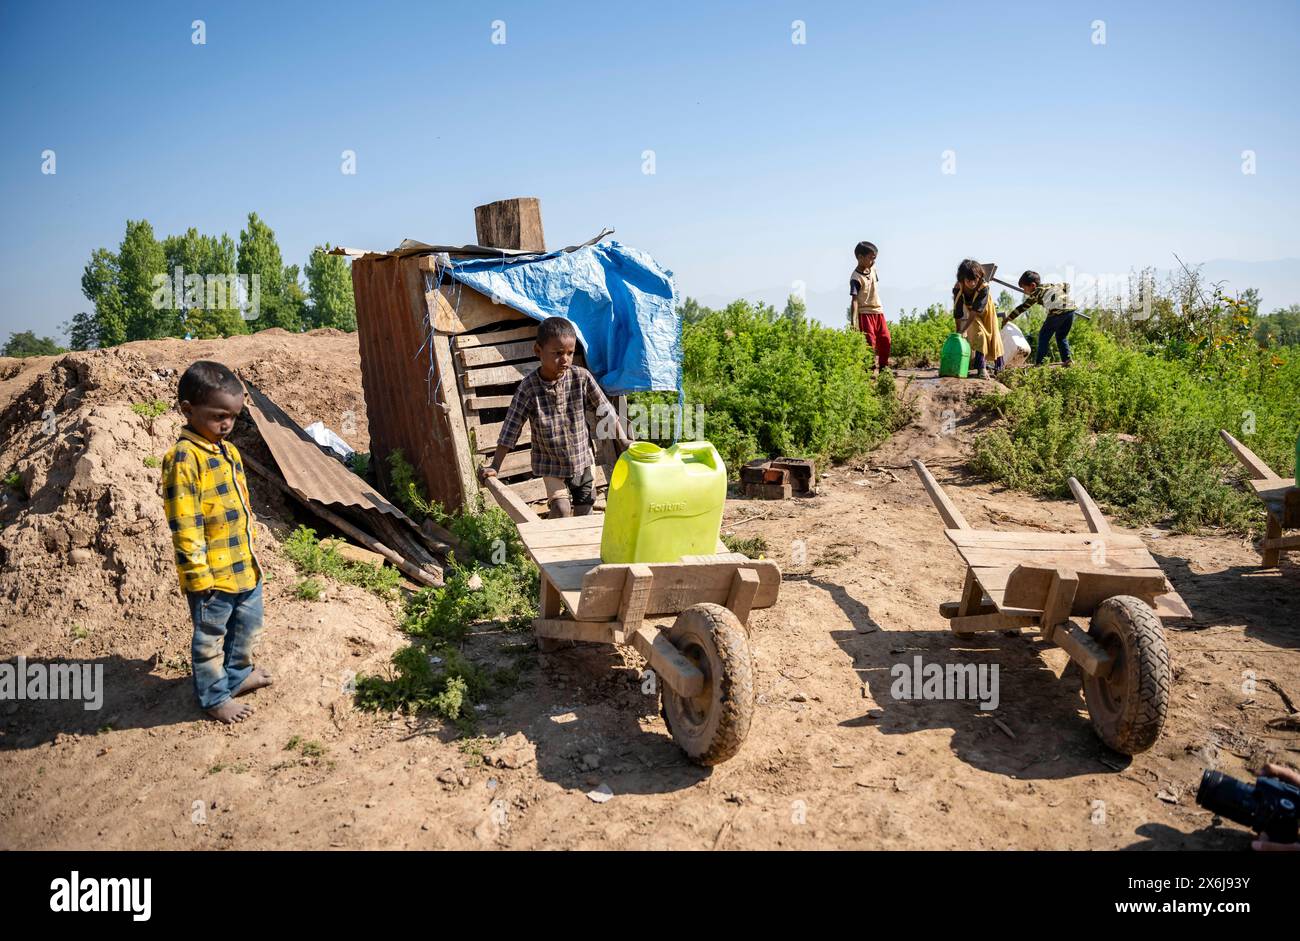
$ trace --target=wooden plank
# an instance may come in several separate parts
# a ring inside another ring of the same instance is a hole
[[[1265,538],[1261,545],[1261,559],[1263,567],[1277,567],[1280,563],[1281,547],[1269,544],[1280,541],[1284,533],[1279,519],[1271,513],[1267,517]]]
[[[940,602],[939,611],[942,618],[949,619],[965,615],[961,615],[962,601]],[[997,612],[997,607],[981,592],[981,602],[969,611],[969,616]]]
[[[957,548],[976,547],[1011,547],[1029,550],[1052,549],[1091,548],[1100,543],[1105,544],[1108,550],[1120,548],[1145,548],[1145,544],[1137,534],[1117,531],[1107,535],[1088,533],[1016,532],[986,530],[950,529],[944,532]]]
[[[523,473],[531,473],[531,447],[509,452],[505,457],[498,472],[500,478],[510,477]]]
[[[491,298],[457,282],[443,284],[428,293],[441,298],[441,303],[434,297],[429,298],[430,308],[435,314],[434,329],[459,335],[493,325],[512,321],[536,324],[535,320],[505,305],[493,302]]]
[[[535,359],[535,341],[523,341],[525,342],[506,343],[495,345],[486,345],[460,350],[456,355],[460,363],[467,367],[490,365],[518,360]]]
[[[1134,595],[1152,605],[1157,595],[1165,593],[1168,589],[1167,580],[1159,569],[1128,572],[1047,567],[1021,564],[1013,570],[1007,582],[1001,602],[1010,607],[1043,608],[1046,617],[1056,618],[1044,622],[1045,626],[1053,626],[1072,615],[1084,616],[1092,614],[1101,602],[1116,595]],[[1058,600],[1068,601],[1069,607],[1059,611],[1051,605]]]
[[[1279,477],[1265,462],[1225,430],[1220,429],[1220,435],[1229,448],[1254,479],[1275,479]]]
[[[634,632],[640,628],[645,616],[649,599],[649,594],[653,579],[653,572],[647,564],[632,564],[627,567],[623,593],[619,608],[617,620],[621,623],[624,633]]]
[[[964,582],[962,598],[959,603],[957,616],[968,616],[976,613],[975,609],[983,602],[983,592],[973,573],[967,568]]]
[[[1287,550],[1300,548],[1300,535],[1265,538],[1261,543],[1262,548],[1268,550]]]
[[[1028,628],[1036,626],[1039,622],[1038,615],[1013,615],[997,612],[992,612],[974,615],[953,617],[950,621],[950,627],[955,633],[964,634],[986,631],[996,631]]]
[[[1083,486],[1077,479],[1072,476],[1068,479],[1069,486],[1082,512],[1090,531],[1094,533],[1108,534],[1112,531],[1109,522]]]
[[[554,639],[604,643],[608,644],[618,642],[621,638],[616,639],[614,622],[586,622],[563,618],[538,618],[531,623],[535,636]]]
[[[476,452],[483,453],[494,451],[499,441],[504,422],[478,425],[475,430]],[[525,423],[515,444],[519,445],[531,442],[531,431],[529,423]]]
[[[511,483],[510,487],[526,501],[537,501],[544,500],[546,495],[544,484],[541,478],[532,478],[527,480]],[[596,467],[593,475],[595,488],[599,491],[606,487],[607,479],[603,468]]]
[[[543,577],[539,579],[540,585],[539,614],[542,619],[551,619],[560,617],[563,612],[563,601],[559,592],[547,578]]]
[[[455,386],[454,373],[448,337],[444,334],[435,334],[429,339],[437,369],[439,393],[447,413],[453,444],[451,458],[454,462],[461,482],[464,501],[469,502],[477,493],[477,470],[472,460],[469,440],[459,394]]]
[[[647,609],[647,616],[678,613],[693,604],[706,602],[724,604],[729,595],[736,565],[732,563],[656,563],[651,566],[654,573]],[[581,603],[575,615],[586,620],[600,620],[616,616],[622,595],[626,565],[602,564],[589,571],[583,578]],[[745,564],[758,573],[760,584],[752,604],[756,608],[768,607],[776,602],[780,585],[780,570],[773,561],[761,560]]]
[[[519,382],[538,367],[538,363],[533,362],[516,365],[509,365],[472,369],[467,370],[462,378],[466,389],[470,389],[493,385],[501,385]]]
[[[1138,569],[1156,568],[1157,564],[1145,548],[1112,548],[1105,546],[1098,548],[1054,549],[998,548],[969,548],[960,550],[964,560],[972,567],[988,567],[1013,566],[1021,562],[1042,567],[1077,567],[1123,571]]]
[[[495,478],[486,478],[485,485],[491,494],[506,513],[515,523],[528,523],[540,521],[540,517],[535,513],[503,482]]]
[[[527,339],[532,340],[536,337],[539,323],[529,318],[529,325],[511,329],[470,334],[462,334],[456,338],[456,350],[464,350],[485,345],[502,343]]]
[[[1039,621],[1040,629],[1049,639],[1059,625],[1068,620],[1072,612],[1080,584],[1080,576],[1070,569],[1055,569],[1048,572],[1049,581],[1045,598],[1042,604],[1043,612]],[[1028,571],[1022,566],[1017,568],[1008,584],[1007,600],[1011,603],[1015,603],[1012,590],[1018,576]]]
[[[487,247],[545,253],[545,244],[539,199],[535,197],[520,197],[496,201],[475,207],[474,214],[478,244]]]
[[[1266,480],[1252,480],[1248,483],[1265,505],[1269,514],[1275,517],[1284,528],[1300,526],[1300,491],[1296,488],[1294,478],[1273,478]]]
[[[463,404],[468,411],[478,412],[500,408],[508,408],[513,399],[513,395],[485,396],[475,396],[471,395],[463,398]]]
[[[1087,673],[1092,676],[1104,676],[1113,664],[1112,658],[1096,641],[1077,625],[1067,622],[1052,633],[1050,639],[1067,652],[1074,661]]]
[[[748,620],[754,600],[759,587],[759,577],[752,569],[744,568],[738,568],[735,573],[725,606],[733,612],[742,625],[748,629]]]
[[[913,459],[912,464],[914,469],[948,529],[954,529],[965,530],[970,528],[964,517],[951,501],[921,460]]]
[[[542,520],[537,523],[519,527],[520,536],[527,544],[529,536],[569,530],[599,528],[603,526],[604,520],[604,513],[594,513],[584,517],[572,517]]]
[[[691,697],[699,695],[704,689],[704,674],[680,652],[657,627],[644,624],[629,635],[633,646],[647,660],[649,665],[666,684],[680,696]]]

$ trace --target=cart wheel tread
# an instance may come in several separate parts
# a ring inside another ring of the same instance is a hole
[[[1084,676],[1084,691],[1092,723],[1104,743],[1123,754],[1133,755],[1151,748],[1158,739],[1166,717],[1172,681],[1168,650],[1160,620],[1152,609],[1140,599],[1132,596],[1115,596],[1102,602],[1093,617],[1089,634],[1116,658],[1107,677]]]
[[[702,603],[690,607],[678,617],[668,635],[671,642],[706,673],[706,686],[701,696],[687,699],[664,686],[662,708],[670,733],[692,761],[702,765],[714,765],[733,757],[742,746],[752,722],[754,707],[753,666],[746,633],[738,618],[723,605]]]

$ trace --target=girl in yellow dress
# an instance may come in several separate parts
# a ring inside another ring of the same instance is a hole
[[[954,305],[953,310],[957,331],[966,337],[971,347],[972,359],[970,375],[977,378],[986,378],[986,364],[990,364],[995,375],[1003,366],[1003,349],[998,327],[996,304],[991,294],[983,265],[971,259],[965,259],[959,266],[953,291]]]

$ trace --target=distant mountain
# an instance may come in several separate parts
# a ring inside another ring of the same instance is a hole
[[[1261,294],[1260,313],[1300,303],[1300,257],[1269,261],[1244,261],[1229,259],[1217,259],[1200,264],[1201,275],[1208,286],[1222,281],[1225,291],[1236,294],[1254,286]],[[929,285],[900,286],[881,282],[881,295],[890,321],[897,321],[900,312],[923,311],[932,303],[949,303],[952,281],[940,281]],[[807,292],[806,303],[810,314],[821,322],[834,326],[846,324],[847,282],[843,288]],[[789,291],[789,286],[753,289],[738,296],[750,301],[768,303],[779,310],[784,307]],[[724,307],[738,297],[708,294],[695,297],[698,302],[712,308]],[[1161,268],[1156,271],[1157,282],[1163,286],[1174,269]],[[1197,267],[1189,261],[1189,267]]]

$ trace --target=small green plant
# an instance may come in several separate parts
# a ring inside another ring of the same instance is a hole
[[[302,757],[310,759],[324,757],[327,753],[326,747],[316,740],[306,740],[298,735],[293,735],[285,746],[283,750],[298,752]]]
[[[312,601],[320,601],[325,586],[318,580],[313,578],[309,578],[299,582],[295,587],[295,595],[299,600]]]
[[[768,548],[767,540],[762,536],[742,537],[735,535],[728,535],[724,534],[721,538],[729,551],[742,554],[752,559],[764,558]]]
[[[366,452],[354,452],[349,460],[349,465],[352,471],[358,476],[365,479],[369,474],[371,463],[371,455]]]
[[[4,485],[9,488],[22,494],[23,493],[22,482],[22,474],[16,470],[4,476],[3,481]]]
[[[441,519],[444,515],[441,505],[429,501],[423,484],[418,478],[413,466],[406,460],[403,451],[399,448],[390,452],[387,459],[392,496],[403,511],[417,521],[430,517]]]
[[[167,401],[161,400],[156,400],[151,402],[147,402],[133,403],[131,407],[132,411],[141,416],[149,419],[153,419],[159,417],[168,411],[171,406]]]
[[[72,636],[78,640],[83,640],[88,638],[92,635],[90,629],[81,624],[73,624],[71,630]]]
[[[301,525],[285,540],[282,549],[302,575],[324,575],[338,581],[359,586],[382,596],[389,597],[395,593],[400,580],[400,574],[395,568],[348,560],[342,557],[334,547],[321,545],[314,529]]]
[[[150,455],[143,458],[143,465],[149,468],[158,468],[160,465],[160,460],[154,456]]]

